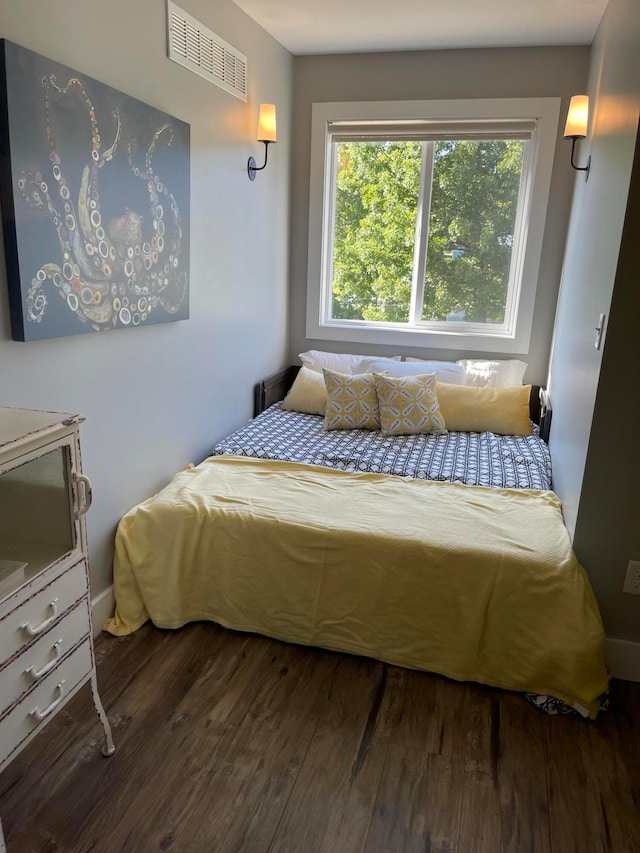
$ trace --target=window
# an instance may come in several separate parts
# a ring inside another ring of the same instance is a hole
[[[314,104],[309,230],[308,337],[489,351],[526,352],[528,348],[559,107],[558,99],[352,104]]]

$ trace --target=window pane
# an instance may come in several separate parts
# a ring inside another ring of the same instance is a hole
[[[395,322],[408,322],[411,296],[412,274],[421,164],[421,144],[417,142],[337,142],[337,165],[332,287],[332,318]]]
[[[426,321],[457,321],[500,324],[504,322],[520,179],[523,162],[524,145],[523,141],[495,140],[445,141],[435,143],[434,166],[422,318]]]

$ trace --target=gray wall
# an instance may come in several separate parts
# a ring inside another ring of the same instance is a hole
[[[517,97],[559,97],[563,99],[542,255],[530,353],[513,355],[529,363],[525,381],[545,383],[573,183],[573,173],[568,162],[568,143],[561,138],[570,95],[583,91],[586,84],[589,55],[589,47],[548,48],[485,49],[295,57],[293,119],[296,133],[292,154],[292,191],[290,357],[294,362],[298,352],[310,348],[338,351],[400,353],[400,348],[337,343],[307,339],[305,335],[311,106],[312,102]],[[468,357],[468,353],[409,348],[402,348],[404,354],[449,359]],[[487,358],[492,354],[482,353],[478,357]]]
[[[191,124],[191,319],[132,330],[111,331],[33,343],[11,341],[4,259],[0,257],[0,404],[81,413],[88,418],[81,431],[84,466],[94,485],[94,503],[88,517],[93,595],[110,584],[112,544],[117,519],[132,506],[155,492],[189,461],[199,462],[215,441],[250,418],[252,383],[282,365],[286,357],[288,280],[289,144],[291,121],[292,56],[229,0],[183,0],[179,5],[248,56],[248,103],[244,103],[166,58],[165,0],[55,0],[0,0],[0,35],[95,78]],[[279,143],[271,148],[268,168],[251,184],[245,171],[250,153],[262,160],[262,145],[255,141],[259,102],[277,103]]]
[[[549,382],[554,409],[551,443],[555,488],[561,498],[576,553],[589,574],[602,610],[607,636],[640,641],[640,598],[621,593],[628,559],[640,560],[639,501],[640,466],[637,445],[639,409],[640,323],[638,309],[638,237],[640,233],[638,151],[634,168],[640,101],[640,6],[636,0],[610,0],[593,45],[588,87],[592,117],[588,139],[581,144],[580,165],[590,151],[593,164],[588,182],[576,172],[574,201],[560,293]],[[594,349],[594,329],[600,312],[609,315],[602,350]]]

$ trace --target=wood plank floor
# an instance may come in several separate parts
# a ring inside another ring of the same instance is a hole
[[[366,659],[302,648],[202,623],[169,633],[148,625],[128,638],[100,637],[97,647],[99,685],[118,749],[111,759],[100,756],[101,730],[86,686],[0,777],[0,808],[9,853],[146,853],[151,850],[178,853],[408,853],[503,853],[637,853],[640,849],[640,684],[612,682],[612,709],[591,724],[575,716],[548,718],[518,695],[402,669]]]

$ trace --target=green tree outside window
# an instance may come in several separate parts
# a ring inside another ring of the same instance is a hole
[[[423,145],[433,145],[433,177],[427,192],[430,197],[427,256],[421,317],[424,322],[457,321],[501,324],[504,320],[524,147],[522,140],[458,140],[423,143],[418,141],[338,142],[332,292],[332,318],[408,323],[410,312]]]

